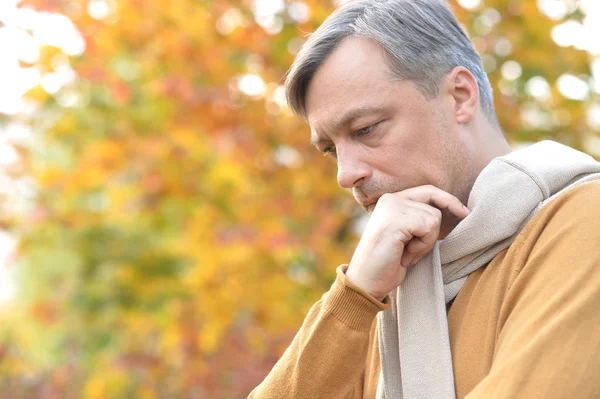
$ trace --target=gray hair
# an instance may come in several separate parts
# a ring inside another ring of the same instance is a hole
[[[298,53],[286,77],[285,85],[288,104],[296,114],[306,119],[305,97],[310,82],[317,70],[343,39],[353,36],[368,38],[379,44],[386,53],[386,59],[393,79],[410,80],[427,99],[435,98],[439,92],[439,84],[442,78],[457,66],[463,66],[475,76],[479,89],[480,104],[486,117],[498,127],[497,117],[494,109],[492,89],[478,53],[470,40],[459,24],[445,0],[359,0],[345,3],[332,13],[309,38]]]

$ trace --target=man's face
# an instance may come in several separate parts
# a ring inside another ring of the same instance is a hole
[[[455,105],[451,97],[443,94],[431,100],[426,100],[410,81],[391,81],[383,50],[370,40],[352,37],[344,40],[317,71],[308,88],[306,102],[307,113],[312,135],[311,140],[319,150],[335,158],[338,166],[338,182],[343,188],[351,189],[355,198],[367,212],[371,213],[378,198],[384,193],[401,191],[411,187],[430,184],[455,195],[461,200],[466,201],[464,189],[466,172],[469,168],[466,155],[466,147],[462,142],[460,130],[453,117]]]

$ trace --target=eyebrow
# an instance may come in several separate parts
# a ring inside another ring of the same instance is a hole
[[[378,106],[366,105],[367,106],[362,106],[351,110],[346,113],[334,124],[334,128],[343,127],[349,125],[357,119],[369,114],[382,111],[382,107]]]
[[[311,137],[310,141],[311,145],[316,146],[314,147],[319,147],[319,145],[325,142],[329,141],[331,140],[319,138],[315,139],[316,138]]]
[[[336,130],[342,127],[348,126],[357,119],[369,114],[377,112],[381,112],[383,108],[379,106],[367,105],[352,109],[346,113],[336,121],[333,125],[333,129]],[[312,145],[317,146],[321,143],[331,141],[327,139],[317,138],[311,137],[310,141]]]

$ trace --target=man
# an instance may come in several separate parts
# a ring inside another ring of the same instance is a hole
[[[295,339],[265,380],[250,394],[250,398],[585,398],[600,397],[600,207],[600,165],[588,156],[554,142],[544,142],[512,153],[496,120],[491,89],[479,56],[443,0],[374,0],[345,3],[309,38],[289,71],[286,83],[289,105],[309,122],[314,146],[337,160],[339,184],[350,191],[371,217],[349,264],[338,267],[336,282],[309,313]]]

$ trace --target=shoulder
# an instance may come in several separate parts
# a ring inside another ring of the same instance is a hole
[[[589,285],[592,291],[600,289],[600,180],[583,183],[566,191],[548,204],[531,220],[517,239],[509,252],[511,260],[514,279],[511,284],[511,292],[528,291],[532,294],[544,292],[551,296],[564,291],[576,296],[581,287]]]
[[[581,184],[568,190],[546,205],[534,218],[527,227],[533,231],[534,244],[531,249],[533,256],[536,252],[555,252],[550,246],[556,246],[569,252],[582,251],[574,257],[591,257],[600,258],[600,179]]]
[[[599,247],[600,243],[600,180],[589,181],[567,190],[542,208],[525,227],[515,241],[517,249],[533,253],[537,250],[550,251],[549,245],[555,245],[559,242],[566,244],[572,249],[583,247],[596,250],[594,252],[600,255]]]
[[[497,280],[488,281],[488,290],[481,290],[482,303],[495,293],[496,309],[489,305],[490,311],[485,314],[495,338],[489,372],[468,397],[536,397],[553,398],[576,397],[598,397],[600,385],[596,372],[600,366],[600,341],[589,338],[596,336],[600,319],[600,209],[600,181],[584,183],[569,189],[545,206],[529,223],[494,266],[499,266],[497,271],[489,270]]]
[[[522,292],[528,287],[535,291],[554,287],[558,289],[563,289],[563,282],[587,274],[600,278],[600,180],[580,184],[566,191],[548,204],[534,216],[506,250],[501,252],[487,267],[472,274],[465,286],[477,293],[494,291],[500,297],[510,296]]]
[[[580,219],[589,217],[596,218],[600,217],[600,180],[594,180],[577,185],[573,188],[567,190],[552,201],[539,212],[542,218],[554,219],[558,216],[560,221],[565,217]]]

